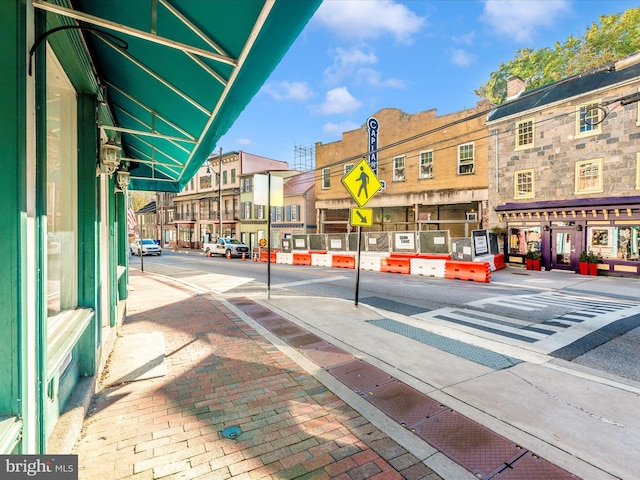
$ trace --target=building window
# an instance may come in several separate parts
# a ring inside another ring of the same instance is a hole
[[[211,188],[211,175],[208,175],[200,177],[200,189],[206,189]]]
[[[422,179],[433,178],[433,151],[427,151],[419,153],[419,178]]]
[[[521,122],[516,122],[516,145],[515,149],[518,150],[519,149],[530,148],[534,146],[534,133],[533,120],[531,119],[520,121]]]
[[[636,166],[636,189],[640,189],[640,152],[637,153]]]
[[[330,187],[330,168],[328,167],[322,169],[322,189],[329,189]]]
[[[535,196],[534,169],[529,170],[515,171],[514,182],[514,198],[532,198]]]
[[[393,159],[393,182],[401,181],[405,181],[405,156],[398,156]]]
[[[344,175],[348,174],[350,170],[351,171],[353,169],[354,165],[353,163],[348,163],[350,164],[345,164],[344,167],[343,171]]]
[[[254,219],[261,219],[261,220],[265,219],[265,206],[263,205],[254,205]]]
[[[194,181],[193,177],[190,181],[189,188],[189,190],[193,191],[195,188]]]
[[[252,191],[252,178],[250,177],[246,177],[241,179],[241,190],[243,193],[247,193]]]
[[[291,205],[286,207],[286,220],[289,221],[299,221],[300,217],[300,205]]]
[[[474,143],[466,143],[468,144],[458,145],[458,174],[462,175],[465,174],[474,174]]]
[[[576,111],[577,133],[576,131],[577,136],[587,136],[597,134],[601,132],[601,123],[602,119],[601,117],[602,113],[600,108],[598,102],[592,102],[594,103],[585,104],[578,106]]]
[[[236,181],[236,169],[231,169],[231,183],[235,183]]]
[[[223,185],[226,185],[228,182],[228,173],[227,171],[223,171],[222,173],[223,177]]]
[[[46,286],[47,314],[52,323],[49,324],[52,332],[64,314],[57,319],[53,318],[62,312],[75,309],[78,303],[78,254],[77,153],[77,103],[75,90],[51,49],[47,47],[46,97],[47,161],[46,206],[47,273]],[[107,183],[106,176],[101,176],[101,188],[106,188]],[[101,207],[106,212],[108,208],[105,198]]]
[[[603,188],[603,174],[602,170],[603,166],[603,159],[598,159],[576,162],[575,171],[575,193],[585,193],[602,192]]]

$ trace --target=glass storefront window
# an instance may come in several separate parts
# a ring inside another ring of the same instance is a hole
[[[524,226],[520,227],[509,227],[509,254],[517,254],[524,255],[529,251],[540,251],[541,228],[538,226],[535,227]]]
[[[593,252],[603,259],[640,261],[640,226],[617,226],[613,227],[603,226],[588,227],[587,234],[587,250]]]
[[[60,64],[48,46],[46,60],[47,65],[46,82],[47,103],[46,107],[47,167],[46,222],[47,257],[47,283],[48,317],[52,318],[64,311],[76,308],[78,299],[77,240],[77,111],[76,93]]]

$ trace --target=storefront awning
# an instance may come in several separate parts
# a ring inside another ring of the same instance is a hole
[[[624,197],[586,198],[567,200],[562,200],[507,203],[494,208],[501,219],[511,220],[541,219],[545,220],[561,218],[578,219],[588,219],[595,218],[601,215],[605,217],[612,216],[618,217],[622,214],[631,217],[633,212],[637,212],[640,206],[640,196],[628,196]]]
[[[268,77],[320,4],[322,0],[134,0],[74,0],[72,9],[50,1],[33,0],[34,7],[48,12],[48,24],[78,25],[98,80],[102,130],[121,142],[124,161],[130,162],[131,189],[177,192],[188,182]]]

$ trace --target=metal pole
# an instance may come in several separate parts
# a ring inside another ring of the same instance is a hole
[[[355,269],[356,267],[355,288],[355,301],[354,308],[356,309],[358,308],[359,288],[360,263],[361,253],[361,226],[358,226],[358,232],[357,251],[356,262]]]
[[[269,171],[268,176],[268,191],[267,214],[268,221],[267,240],[267,281],[268,299],[270,299],[270,286],[271,264],[270,260],[271,246],[271,174]]]
[[[140,241],[139,245],[140,247],[139,251],[140,259],[141,271],[144,272],[143,255],[143,236],[142,215],[140,215],[138,219],[139,220],[140,230]]]
[[[222,147],[220,147],[219,152],[219,174],[218,178],[219,182],[219,221],[219,233],[218,237],[222,239],[222,225],[223,227],[222,218]]]

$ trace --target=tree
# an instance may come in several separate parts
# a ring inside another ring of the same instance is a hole
[[[141,191],[130,191],[131,201],[131,205],[134,211],[136,211],[140,209],[155,199],[155,194],[151,192]]]
[[[586,29],[585,35],[579,39],[570,35],[564,43],[556,42],[553,49],[545,47],[538,50],[526,49],[518,50],[514,59],[500,65],[497,71],[491,73],[488,81],[474,91],[480,97],[488,100],[497,105],[501,104],[506,98],[507,79],[512,76],[519,76],[525,81],[528,91],[570,76],[576,75],[593,68],[601,66],[640,51],[640,8],[633,8],[619,14],[605,15],[600,16],[599,23],[594,23]]]

